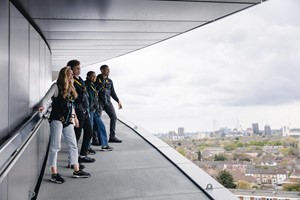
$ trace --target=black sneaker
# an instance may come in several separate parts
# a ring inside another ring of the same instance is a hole
[[[86,157],[81,158],[83,157],[79,157],[78,160],[79,163],[91,163],[97,161],[93,158],[89,157],[85,156]]]
[[[107,142],[114,143],[122,143],[122,140],[119,139],[115,137],[110,137],[109,141]]]
[[[55,183],[60,184],[64,183],[66,181],[59,175],[61,174],[52,174],[50,180],[51,181]]]
[[[112,151],[115,149],[113,147],[106,145],[108,146],[102,146],[101,151]]]
[[[87,154],[94,155],[97,153],[91,148],[90,147],[87,151]]]
[[[93,138],[91,145],[98,146],[100,145],[99,141],[96,139],[94,140]]]
[[[85,168],[85,165],[83,165],[79,163],[79,169],[81,170]],[[74,169],[74,165],[69,165],[71,164],[67,165],[67,169],[68,168]]]
[[[78,172],[73,172],[73,178],[89,178],[91,176],[90,173],[85,172],[81,170],[76,171]]]

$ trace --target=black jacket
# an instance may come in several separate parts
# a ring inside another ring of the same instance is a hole
[[[89,110],[92,112],[99,112],[99,104],[98,91],[96,89],[95,85],[91,81],[87,80],[85,82],[88,95],[89,105]]]
[[[99,101],[102,106],[106,106],[109,105],[110,101],[110,97],[111,97],[117,102],[119,102],[119,98],[118,98],[116,93],[114,89],[113,82],[110,78],[103,78],[102,74],[99,74],[97,77],[95,85],[96,85],[96,89],[98,90],[99,97]]]
[[[88,96],[85,84],[82,78],[80,76],[78,80],[76,77],[72,77],[74,78],[74,84],[77,94],[78,92],[78,96],[75,100],[75,107],[76,111],[78,109],[82,111],[88,111],[89,107]]]

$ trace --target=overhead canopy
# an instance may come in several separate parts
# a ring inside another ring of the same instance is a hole
[[[81,61],[82,66],[85,66],[117,57],[137,50],[159,42],[204,25],[234,13],[252,6],[261,2],[261,0],[153,0],[11,0],[12,3],[21,10],[44,37],[49,45],[52,53],[52,70],[56,71],[66,64],[68,60],[77,59]]]

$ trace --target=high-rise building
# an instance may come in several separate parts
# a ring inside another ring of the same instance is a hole
[[[246,133],[247,136],[249,136],[253,135],[253,129],[251,128],[247,128]]]
[[[259,127],[258,123],[252,123],[253,134],[259,134]]]
[[[264,130],[264,134],[267,135],[271,135],[271,129],[270,125],[265,125]]]
[[[217,120],[213,120],[213,132],[216,132],[218,129],[218,121]]]
[[[282,136],[288,136],[290,131],[289,127],[287,126],[283,126],[281,130],[282,132]]]
[[[183,136],[184,134],[184,127],[179,127],[178,130],[178,134],[179,136]]]

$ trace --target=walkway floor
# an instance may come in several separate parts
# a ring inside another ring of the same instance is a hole
[[[37,199],[40,200],[116,200],[180,200],[204,200],[209,199],[198,187],[159,152],[131,129],[117,121],[117,136],[123,140],[123,143],[118,144],[114,143],[109,144],[116,149],[111,152],[103,152],[99,151],[100,147],[93,146],[97,151],[96,155],[90,156],[96,159],[96,163],[85,164],[87,172],[91,172],[91,177],[86,179],[76,179],[72,178],[72,170],[66,168],[67,164],[67,153],[65,144],[59,154],[58,163],[59,172],[65,178],[66,182],[62,184],[55,184],[49,181],[50,177],[50,172],[49,167],[46,167],[45,173]],[[106,127],[109,127],[107,116],[103,116]]]

